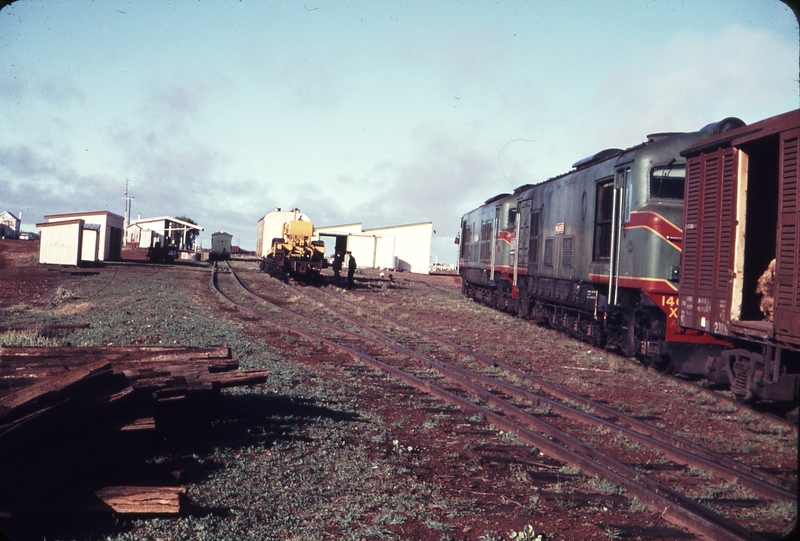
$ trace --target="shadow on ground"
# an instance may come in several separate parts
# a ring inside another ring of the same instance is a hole
[[[61,428],[37,443],[38,452],[13,458],[14,470],[6,469],[0,479],[0,532],[11,541],[54,539],[98,539],[128,530],[121,516],[115,516],[93,493],[107,486],[178,486],[202,481],[227,466],[213,454],[215,449],[271,448],[280,441],[299,440],[302,427],[328,420],[339,422],[362,422],[357,413],[337,411],[315,405],[313,401],[291,396],[253,394],[219,394],[160,404],[154,413],[157,429],[141,431],[121,431],[105,418],[94,416]],[[184,499],[180,513],[185,516],[227,515],[231,510],[199,507]]]

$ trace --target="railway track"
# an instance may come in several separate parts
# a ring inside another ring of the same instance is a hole
[[[495,427],[515,433],[519,439],[587,474],[624,488],[625,493],[674,523],[709,539],[761,539],[723,515],[681,493],[681,476],[674,473],[680,470],[704,471],[714,478],[740,484],[765,500],[796,501],[797,487],[793,481],[770,474],[704,448],[687,440],[537,378],[499,360],[480,354],[445,338],[318,290],[310,294],[293,290],[292,295],[303,295],[313,302],[298,303],[306,309],[288,308],[286,298],[260,296],[246,287],[229,264],[220,272],[214,269],[212,284],[216,291],[243,312],[302,338],[319,348],[337,351],[382,371],[403,382],[460,408],[468,414],[480,414]],[[659,462],[661,457],[672,462],[673,468],[655,469],[649,474],[628,465],[630,452],[622,448],[631,444],[638,446],[643,464]]]
[[[745,408],[757,414],[790,427],[798,426],[798,409],[796,405],[791,404],[773,404],[766,402],[742,402],[738,400],[729,392],[722,391],[730,388],[725,386],[714,386],[708,387],[703,385],[701,381],[689,379],[685,376],[663,368],[658,371],[684,385],[690,385],[700,393],[718,400],[731,404],[737,408]],[[412,280],[418,283],[443,291],[449,291],[440,286],[432,285],[422,280]],[[627,362],[637,365],[641,364],[641,361],[619,355],[619,358]],[[535,325],[534,320],[528,320],[531,324]],[[580,342],[578,338],[570,338]]]

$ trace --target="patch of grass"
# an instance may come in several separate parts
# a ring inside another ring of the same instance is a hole
[[[754,493],[745,487],[739,484],[737,478],[729,482],[724,482],[712,485],[705,486],[700,493],[698,499],[718,499],[722,498],[729,499],[755,499],[756,497]]]
[[[550,405],[546,404],[547,403],[543,403],[533,407],[530,411],[532,414],[539,415],[548,415],[552,412]]]
[[[537,494],[530,496],[527,507],[526,508],[529,512],[533,512],[540,508],[542,502],[540,496]]]
[[[599,492],[616,495],[622,495],[625,491],[625,487],[616,485],[605,479],[600,478],[600,477],[596,475],[589,479],[589,486],[593,489]]]
[[[711,478],[711,474],[708,472],[700,468],[691,467],[686,471],[690,476],[702,478],[707,479]]]
[[[792,523],[796,520],[797,514],[797,505],[795,502],[785,501],[775,501],[767,504],[763,510],[759,510],[763,513],[762,516],[766,519],[774,519]]]
[[[452,525],[442,523],[432,519],[426,519],[424,523],[428,527],[433,530],[442,531],[450,531],[454,529]]]
[[[647,506],[643,503],[635,496],[630,502],[629,507],[631,511],[636,512],[643,512],[647,511]]]
[[[61,345],[59,340],[55,338],[43,337],[37,332],[33,331],[11,331],[0,334],[0,346],[7,347],[54,347]]]

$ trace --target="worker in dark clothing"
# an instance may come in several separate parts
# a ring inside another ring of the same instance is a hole
[[[339,285],[340,281],[340,274],[342,267],[342,255],[337,251],[332,262],[332,269],[334,273],[334,280],[336,285]]]
[[[348,289],[352,289],[354,282],[354,275],[356,268],[356,261],[354,257],[351,252],[347,252],[349,257],[348,264]]]

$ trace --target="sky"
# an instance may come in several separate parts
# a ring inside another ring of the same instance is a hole
[[[609,147],[625,148],[642,143],[650,133],[695,130],[731,115],[750,123],[800,107],[798,24],[791,10],[779,0],[578,0],[476,1],[182,0],[18,0],[0,10],[0,210],[22,215],[22,230],[34,231],[45,215],[102,210],[124,215],[126,180],[131,199],[131,217],[188,216],[204,228],[199,241],[209,248],[211,232],[225,230],[243,249],[254,250],[258,220],[273,208],[300,208],[318,227],[362,222],[364,229],[433,221],[431,260],[455,264],[460,217],[492,196],[569,171],[573,162]]]

